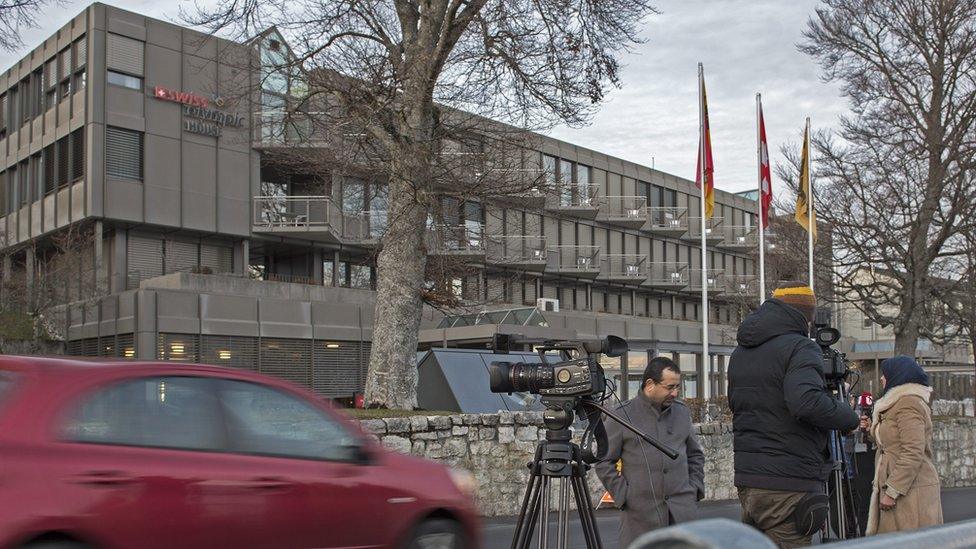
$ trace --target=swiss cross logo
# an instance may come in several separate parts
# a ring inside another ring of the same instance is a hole
[[[154,96],[159,99],[176,102],[186,105],[206,108],[209,107],[209,100],[204,97],[192,93],[173,90],[157,85],[154,89]]]

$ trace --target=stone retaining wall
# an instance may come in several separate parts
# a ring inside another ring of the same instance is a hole
[[[472,414],[363,420],[362,426],[393,450],[430,458],[471,471],[478,482],[477,498],[482,513],[487,516],[514,515],[518,512],[528,476],[527,463],[533,459],[537,442],[544,437],[541,412],[502,412],[497,414]],[[976,486],[976,420],[968,418],[937,418],[934,427],[934,452],[944,487]],[[731,426],[727,424],[696,424],[705,456],[706,499],[732,499],[736,497],[733,481],[732,444]],[[604,490],[592,470],[588,480],[595,503]]]

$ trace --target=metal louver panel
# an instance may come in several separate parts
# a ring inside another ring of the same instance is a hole
[[[118,355],[115,336],[104,336],[99,338],[98,339],[98,356],[103,357],[114,357]]]
[[[144,58],[144,43],[138,40],[111,33],[107,33],[107,68],[130,74],[136,76],[143,76]]]
[[[116,337],[117,344],[116,349],[116,356],[125,359],[133,359],[136,357],[134,340],[134,335],[130,333],[126,334],[118,334]]]
[[[365,383],[365,376],[369,361],[370,343],[338,341],[315,341],[314,366],[313,377],[314,383],[313,390],[320,395],[334,397],[348,397],[363,390]]]
[[[240,369],[256,371],[258,363],[257,338],[244,336],[233,336],[203,335],[201,345],[201,363],[232,367]]]
[[[75,356],[91,357],[98,356],[98,351],[99,343],[98,338],[85,338],[87,339],[77,340],[71,343],[75,344],[74,348],[74,352],[70,352]]]
[[[199,361],[199,346],[198,342],[199,336],[195,334],[185,334],[159,333],[157,343],[157,359],[178,362],[184,362],[195,363]]]
[[[74,43],[75,51],[75,68],[76,70],[86,64],[87,60],[87,36],[82,36]]]
[[[184,272],[188,272],[194,269],[198,263],[198,244],[194,242],[186,242],[174,240],[165,240],[164,253],[165,254],[164,265],[165,273]]]
[[[130,235],[128,239],[128,289],[138,288],[140,281],[163,275],[163,266],[162,241],[154,239]]]
[[[308,388],[311,388],[311,361],[312,341],[301,339],[271,338],[262,338],[260,342],[260,372],[272,375]]]
[[[143,166],[143,133],[135,131],[107,126],[106,131],[105,167],[107,176],[111,178],[142,180]]]
[[[231,247],[211,244],[201,244],[200,253],[200,265],[202,269],[208,269],[212,273],[228,273],[233,272],[233,251]]]

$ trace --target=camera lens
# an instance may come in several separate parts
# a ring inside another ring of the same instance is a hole
[[[489,367],[490,385],[490,390],[495,393],[528,392],[536,394],[542,389],[554,387],[553,368],[542,364],[535,364],[500,362],[492,362]]]

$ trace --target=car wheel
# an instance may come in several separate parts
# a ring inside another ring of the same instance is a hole
[[[414,532],[410,542],[405,546],[409,549],[464,549],[466,546],[464,534],[460,524],[455,521],[446,519],[431,519],[420,524]]]

